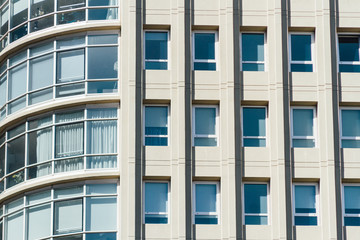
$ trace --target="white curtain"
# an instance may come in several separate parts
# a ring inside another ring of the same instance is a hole
[[[117,19],[118,17],[117,18],[118,12],[118,8],[109,8],[108,11],[106,19]],[[117,0],[109,0],[109,4],[110,6],[114,6],[117,5]]]
[[[117,121],[115,120],[107,121],[92,121],[88,122],[88,153],[93,154],[112,153],[116,153],[117,139]]]
[[[94,156],[92,157],[88,157],[87,166],[87,168],[95,169],[98,168],[116,168],[117,166],[117,156]]]
[[[75,158],[63,160],[59,160],[55,162],[55,173],[63,172],[74,171],[78,170],[83,169],[83,158],[81,157],[79,158]]]
[[[56,157],[65,157],[78,155],[83,154],[83,149],[84,143],[83,138],[84,132],[83,127],[84,129],[83,123],[78,123],[74,124],[70,124],[56,127]]]
[[[37,131],[36,146],[36,157],[37,163],[43,162],[51,159],[52,157],[52,130],[51,128],[48,128]],[[37,166],[37,177],[44,176],[50,173],[51,171],[50,172],[51,165],[47,164],[43,164],[45,165],[41,165]]]

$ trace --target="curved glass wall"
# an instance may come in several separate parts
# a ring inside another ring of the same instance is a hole
[[[55,240],[117,240],[117,182],[106,182],[108,183],[90,182],[71,184],[71,186],[56,186],[39,191],[25,194],[25,196],[12,201],[0,207],[0,230],[4,235],[5,240],[25,239],[30,240],[40,239]]]
[[[6,188],[9,188],[26,180],[32,179],[51,174],[89,169],[112,169],[117,168],[117,106],[104,106],[100,107],[95,105],[84,108],[75,108],[46,114],[40,117],[29,119],[25,122],[5,132],[0,138],[0,193]]]
[[[1,0],[0,15],[1,24],[0,25],[0,51],[8,45],[9,41],[12,42],[30,33],[57,25],[67,24],[76,22],[100,20],[117,20],[119,9],[117,0],[42,0]]]
[[[118,34],[89,34],[55,39],[49,42],[43,42],[27,49],[8,59],[0,66],[0,121],[8,115],[28,106],[50,100],[69,96],[87,94],[97,94],[116,93],[118,90]]]

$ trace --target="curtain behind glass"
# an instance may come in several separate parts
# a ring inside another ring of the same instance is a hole
[[[21,212],[14,214],[10,215],[6,218],[7,224],[5,224],[5,239],[8,240],[23,239],[23,232],[20,227],[20,231],[19,229],[19,225],[21,228],[23,225],[24,218],[23,217],[23,213],[21,210]]]
[[[57,158],[62,157],[67,157],[72,156],[79,155],[83,154],[84,144],[83,137],[84,139],[84,124],[82,123],[77,123],[75,124],[70,124],[56,127],[56,156]]]
[[[36,206],[34,207],[30,207],[27,212],[27,218],[28,240],[35,240],[41,238],[46,237],[51,235],[50,227],[51,217],[51,205],[49,204],[45,204],[43,205]]]
[[[29,164],[41,163],[42,162],[52,159],[52,145],[53,147],[52,138],[52,127],[48,128],[29,133],[28,138],[29,136]],[[37,168],[37,172],[36,176],[43,176],[48,174],[49,172],[49,166],[43,166],[45,167],[41,167]]]
[[[112,230],[116,231],[117,227],[117,202],[116,197],[92,197],[85,199],[87,200],[86,215],[86,231],[101,231]]]
[[[81,231],[82,231],[82,224],[83,226],[82,219],[82,208],[83,202],[82,204],[82,199],[75,199],[73,200],[64,201],[56,202],[54,205],[54,234],[69,233]]]
[[[88,121],[88,140],[87,144],[88,149],[88,153],[92,154],[111,153],[116,153],[117,139],[117,121],[116,120],[112,121]]]

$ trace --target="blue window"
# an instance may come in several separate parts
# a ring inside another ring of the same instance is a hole
[[[345,185],[343,190],[344,200],[344,210],[343,214],[344,218],[344,225],[347,226],[360,226],[360,186],[358,185]]]
[[[243,112],[242,110],[243,116],[242,115],[243,122],[243,147],[266,147],[266,107],[243,107]]]
[[[193,146],[218,146],[217,127],[217,106],[196,106],[193,110],[193,132],[194,130],[193,137]]]
[[[242,71],[264,71],[265,69],[265,52],[264,48],[265,40],[265,34],[263,33],[242,33],[241,43],[242,55]]]
[[[197,33],[194,33],[193,49],[194,47],[193,58],[193,65],[194,63],[193,69],[196,70],[209,70],[216,71],[216,42],[217,34],[214,32],[196,32]]]
[[[168,146],[168,106],[145,106],[145,139],[144,144],[150,146]]]
[[[360,49],[359,36],[354,36],[349,35],[345,36],[339,36],[339,72],[360,72],[360,59],[359,55],[360,53]]]
[[[218,183],[204,182],[199,182],[194,184],[194,224],[218,224],[219,213],[218,212],[219,207],[218,206]]]
[[[145,182],[145,202],[144,221],[145,223],[162,224],[168,224],[168,210],[169,206],[168,201],[168,182]]]
[[[268,225],[268,184],[264,183],[265,184],[259,183],[248,183],[244,185],[244,214],[245,222],[244,220],[245,225]]]
[[[294,214],[294,225],[317,225],[318,219],[317,196],[317,185],[311,184],[295,184],[294,187]]]
[[[149,31],[145,32],[145,69],[151,69],[164,70],[168,69],[168,32],[162,32]]]
[[[312,148],[316,146],[315,137],[315,108],[312,107],[308,108],[292,108],[292,147],[297,148],[295,147],[302,148]]]
[[[313,59],[312,54],[313,34],[290,34],[290,71],[293,72],[313,72]]]
[[[360,148],[360,110],[358,109],[352,109],[348,108],[350,109],[341,109],[341,144],[342,148]]]

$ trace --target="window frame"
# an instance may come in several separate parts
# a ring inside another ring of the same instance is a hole
[[[268,107],[266,106],[241,106],[241,124],[242,142],[242,147],[247,147],[245,146],[244,145],[244,139],[265,139],[265,147],[268,147],[268,111]],[[265,135],[264,137],[260,136],[244,136],[244,116],[243,109],[246,108],[264,108],[265,110]]]
[[[220,201],[220,181],[194,181],[192,185],[192,195],[193,193],[192,202],[193,205],[192,210],[192,221],[193,225],[199,225],[197,224],[195,224],[195,216],[199,215],[200,216],[217,216],[217,224],[199,224],[200,225],[220,225],[221,223],[220,210],[221,206]],[[196,209],[196,188],[195,186],[199,184],[199,185],[204,184],[202,185],[209,184],[216,185],[216,212],[197,212]]]
[[[320,211],[319,192],[319,185],[318,183],[308,182],[293,182],[292,185],[292,216],[293,226],[320,226]],[[295,206],[295,186],[315,186],[315,202],[316,212],[314,213],[296,213]],[[316,217],[317,219],[317,224],[315,225],[295,225],[295,217]]]
[[[143,69],[146,70],[164,70],[162,71],[170,70],[170,30],[152,29],[150,30],[144,30],[143,35],[143,39],[144,39],[143,43],[143,47],[144,51],[143,52]],[[149,33],[147,32],[160,33],[167,33],[167,58],[166,60],[162,59],[152,60],[147,60],[146,57],[146,33]],[[166,62],[167,64],[167,68],[165,69],[146,69],[146,62]]]
[[[167,137],[167,145],[166,145],[162,147],[169,146],[170,146],[170,131],[171,127],[170,122],[170,114],[171,116],[170,109],[170,104],[144,104],[143,107],[143,128],[143,146],[149,146],[151,145],[146,145],[145,142],[145,138],[148,137]],[[167,107],[168,112],[167,121],[168,134],[166,135],[147,135],[145,134],[146,116],[145,111],[146,107]],[[155,146],[151,146],[152,147],[161,147],[161,145],[157,145]]]
[[[270,198],[270,183],[268,182],[242,182],[242,207],[243,211],[242,218],[243,225],[247,225],[245,223],[245,217],[248,216],[266,216],[267,218],[267,224],[262,226],[264,226],[271,225],[270,220],[271,220],[270,215],[271,217]],[[267,185],[267,214],[263,214],[259,213],[260,214],[254,213],[246,213],[245,210],[245,187],[243,187],[247,184],[256,185],[261,185],[259,184],[266,185]]]
[[[192,32],[192,70],[195,71],[218,71],[218,61],[219,57],[218,55],[219,41],[218,30],[197,30]],[[202,33],[215,34],[214,51],[215,55],[215,59],[196,59],[195,56],[195,35],[200,33],[201,34]],[[199,70],[195,69],[195,63],[215,63],[215,70]]]
[[[342,226],[348,226],[346,225],[345,224],[345,217],[356,217],[360,219],[360,213],[358,214],[353,214],[345,213],[345,186],[359,187],[360,189],[360,183],[344,183],[343,182],[341,191],[342,213]]]
[[[337,72],[340,73],[340,65],[360,65],[360,37],[359,33],[354,32],[351,32],[347,33],[337,33],[336,43],[337,51],[337,63],[338,61],[337,68]],[[357,37],[358,39],[358,47],[359,61],[341,61],[340,58],[340,46],[339,37]],[[344,72],[347,73],[358,73],[356,72]]]
[[[163,180],[146,180],[144,181],[143,182],[143,196],[142,200],[143,214],[142,213],[143,220],[143,224],[157,224],[166,225],[170,224],[170,219],[171,219],[170,215],[171,201],[170,195],[171,187],[171,181]],[[168,184],[167,193],[168,200],[167,205],[168,212],[146,212],[145,204],[146,200],[145,196],[146,186],[145,188],[146,183],[166,183]],[[167,214],[167,223],[147,223],[145,222],[145,218],[147,214],[157,215],[164,214],[164,215]]]
[[[289,63],[288,68],[289,66],[289,72],[293,72],[291,66],[293,64],[311,64],[312,66],[312,71],[310,72],[316,72],[315,63],[315,33],[313,32],[289,32],[288,35],[288,39],[289,57]],[[293,61],[292,58],[291,38],[291,37],[293,35],[310,35],[311,37],[311,61]]]
[[[240,37],[239,41],[240,45],[240,71],[244,71],[243,68],[243,64],[249,63],[252,64],[264,64],[264,71],[254,71],[257,72],[267,72],[267,54],[268,56],[267,49],[267,38],[266,31],[243,31],[245,32],[240,32]],[[264,38],[264,61],[243,61],[243,53],[242,42],[242,38],[243,34],[263,34]]]
[[[219,117],[219,105],[193,105],[192,108],[192,146],[195,147],[216,147],[220,146],[219,140],[220,142],[219,126],[220,122]],[[215,135],[208,135],[200,134],[196,134],[196,120],[195,109],[197,108],[215,108],[216,115],[215,118]],[[217,145],[215,146],[196,146],[195,143],[195,138],[198,138],[196,137],[207,138],[216,138],[217,142]]]
[[[291,130],[291,147],[294,148],[293,144],[293,140],[295,139],[304,140],[314,140],[314,147],[308,147],[311,148],[317,148],[317,133],[318,129],[317,124],[317,107],[315,106],[291,106],[290,118]],[[313,136],[294,136],[294,132],[293,115],[293,110],[295,109],[312,109],[313,111]],[[298,148],[300,147],[295,147]]]
[[[343,136],[342,121],[343,121],[342,110],[355,110],[360,112],[360,108],[356,107],[340,107],[339,116],[339,125],[340,141],[340,147],[343,148],[342,144],[342,140],[360,140],[360,136],[350,137]],[[359,63],[360,65],[360,62]]]

